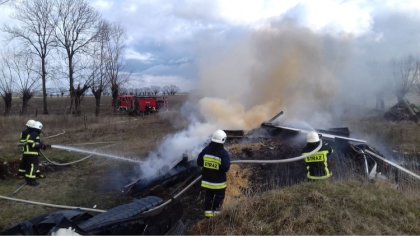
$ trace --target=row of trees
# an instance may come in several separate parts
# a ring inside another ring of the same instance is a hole
[[[47,80],[59,79],[68,82],[68,90],[70,94],[70,113],[81,114],[80,105],[85,92],[90,88],[96,99],[96,114],[100,114],[100,100],[105,89],[109,87],[114,100],[118,95],[121,84],[129,77],[121,73],[123,66],[124,36],[124,30],[120,25],[108,22],[102,19],[98,12],[90,6],[86,0],[25,0],[14,3],[15,13],[12,17],[19,23],[15,26],[6,25],[1,29],[9,35],[9,40],[17,45],[13,50],[7,50],[3,52],[3,56],[0,62],[0,93],[5,103],[5,115],[10,112],[13,89],[17,90],[23,101],[21,113],[26,111],[27,103],[37,87],[40,78],[43,97],[43,113],[48,115],[47,92]]]
[[[120,93],[121,91],[121,94],[131,95],[150,96],[155,96],[160,94],[165,95],[174,95],[178,93],[179,91],[179,87],[175,85],[168,85],[163,87],[157,86],[146,87],[140,88],[134,88],[130,89],[126,88],[121,88]]]
[[[399,102],[403,101],[406,95],[411,91],[416,92],[420,95],[420,59],[410,55],[399,60],[394,60],[393,63],[395,88],[394,92]]]

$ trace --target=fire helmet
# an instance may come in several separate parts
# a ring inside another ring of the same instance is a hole
[[[35,121],[35,124],[33,128],[40,130],[42,130],[43,126],[43,124],[41,122],[37,121]]]
[[[35,122],[37,121],[33,120],[29,120],[26,122],[26,126],[31,128],[35,128]]]
[[[222,130],[216,130],[213,134],[211,140],[213,142],[223,144],[225,143],[227,137],[226,133]]]
[[[310,143],[315,143],[320,141],[318,133],[314,131],[312,131],[308,133],[307,136],[307,142]]]

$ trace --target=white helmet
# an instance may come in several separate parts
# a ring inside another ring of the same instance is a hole
[[[33,120],[29,120],[26,122],[26,126],[31,128],[35,128],[35,122],[37,121]]]
[[[223,144],[225,143],[227,137],[226,133],[222,130],[216,130],[213,134],[211,140],[213,142]]]
[[[307,142],[310,143],[315,143],[320,141],[318,133],[314,131],[312,131],[308,133],[307,136]]]
[[[39,130],[42,130],[43,126],[41,122],[37,121],[35,121],[35,125],[34,126],[36,127],[32,127]]]

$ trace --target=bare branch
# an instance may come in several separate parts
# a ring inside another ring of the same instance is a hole
[[[419,79],[420,73],[420,65],[417,59],[412,56],[408,56],[402,59],[393,61],[394,73],[394,77],[395,95],[398,99],[398,101],[402,101],[406,95]]]
[[[12,17],[21,23],[14,27],[4,26],[4,31],[9,34],[10,38],[19,40],[36,55],[40,58],[40,64],[37,70],[41,77],[42,82],[44,114],[48,114],[47,103],[46,84],[47,76],[46,59],[52,47],[56,44],[53,36],[54,28],[51,22],[55,22],[52,18],[53,10],[54,10],[52,2],[49,0],[27,0],[13,5],[17,13]]]

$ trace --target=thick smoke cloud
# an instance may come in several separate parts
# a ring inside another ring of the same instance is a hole
[[[197,104],[200,117],[190,117],[191,123],[187,129],[165,139],[158,149],[150,154],[146,162],[140,166],[143,176],[152,176],[174,166],[182,157],[184,153],[190,154],[190,158],[195,158],[200,150],[209,140],[211,133],[217,129],[242,129],[249,130],[257,127],[263,122],[269,119],[281,109],[287,110],[289,114],[296,119],[305,120],[305,116],[316,110],[325,112],[334,93],[335,79],[332,68],[329,64],[324,40],[307,29],[281,24],[281,25],[249,34],[231,48],[224,50],[208,51],[204,49],[200,50],[203,54],[200,60],[199,90],[191,97],[196,100],[187,104]]]
[[[228,129],[243,129],[247,130],[255,128],[281,110],[285,110],[286,114],[293,119],[305,120],[309,117],[315,117],[314,113],[321,114],[328,113],[336,91],[338,76],[337,68],[341,67],[340,62],[331,60],[341,56],[334,52],[334,45],[329,42],[333,40],[318,35],[305,28],[298,27],[290,23],[283,23],[250,34],[245,40],[229,51],[211,53],[202,61],[200,69],[200,88],[198,92],[202,97],[198,103],[205,119],[209,122],[215,122]],[[336,39],[335,44],[345,45]]]
[[[307,127],[328,128],[342,124],[340,119],[348,114],[355,115],[359,108],[368,105],[367,101],[373,102],[378,91],[392,98],[392,68],[389,61],[396,58],[400,58],[410,52],[417,53],[417,49],[409,50],[411,44],[396,51],[394,43],[401,43],[402,39],[393,35],[396,31],[402,35],[408,33],[398,31],[398,27],[393,30],[382,30],[383,24],[392,18],[409,23],[413,21],[399,15],[383,16],[372,29],[372,33],[357,38],[351,35],[328,35],[317,33],[307,28],[299,26],[290,21],[275,22],[269,27],[248,33],[244,32],[233,41],[225,42],[221,39],[209,38],[196,46],[199,54],[198,65],[198,89],[192,94],[188,105],[196,104],[196,111],[189,114],[200,114],[191,118],[189,128],[166,139],[160,148],[149,156],[150,164],[142,166],[142,172],[151,176],[180,160],[183,153],[193,153],[189,158],[195,158],[197,153],[207,143],[212,132],[216,129],[239,129],[250,130],[257,127],[281,110],[285,111],[284,121]]]

